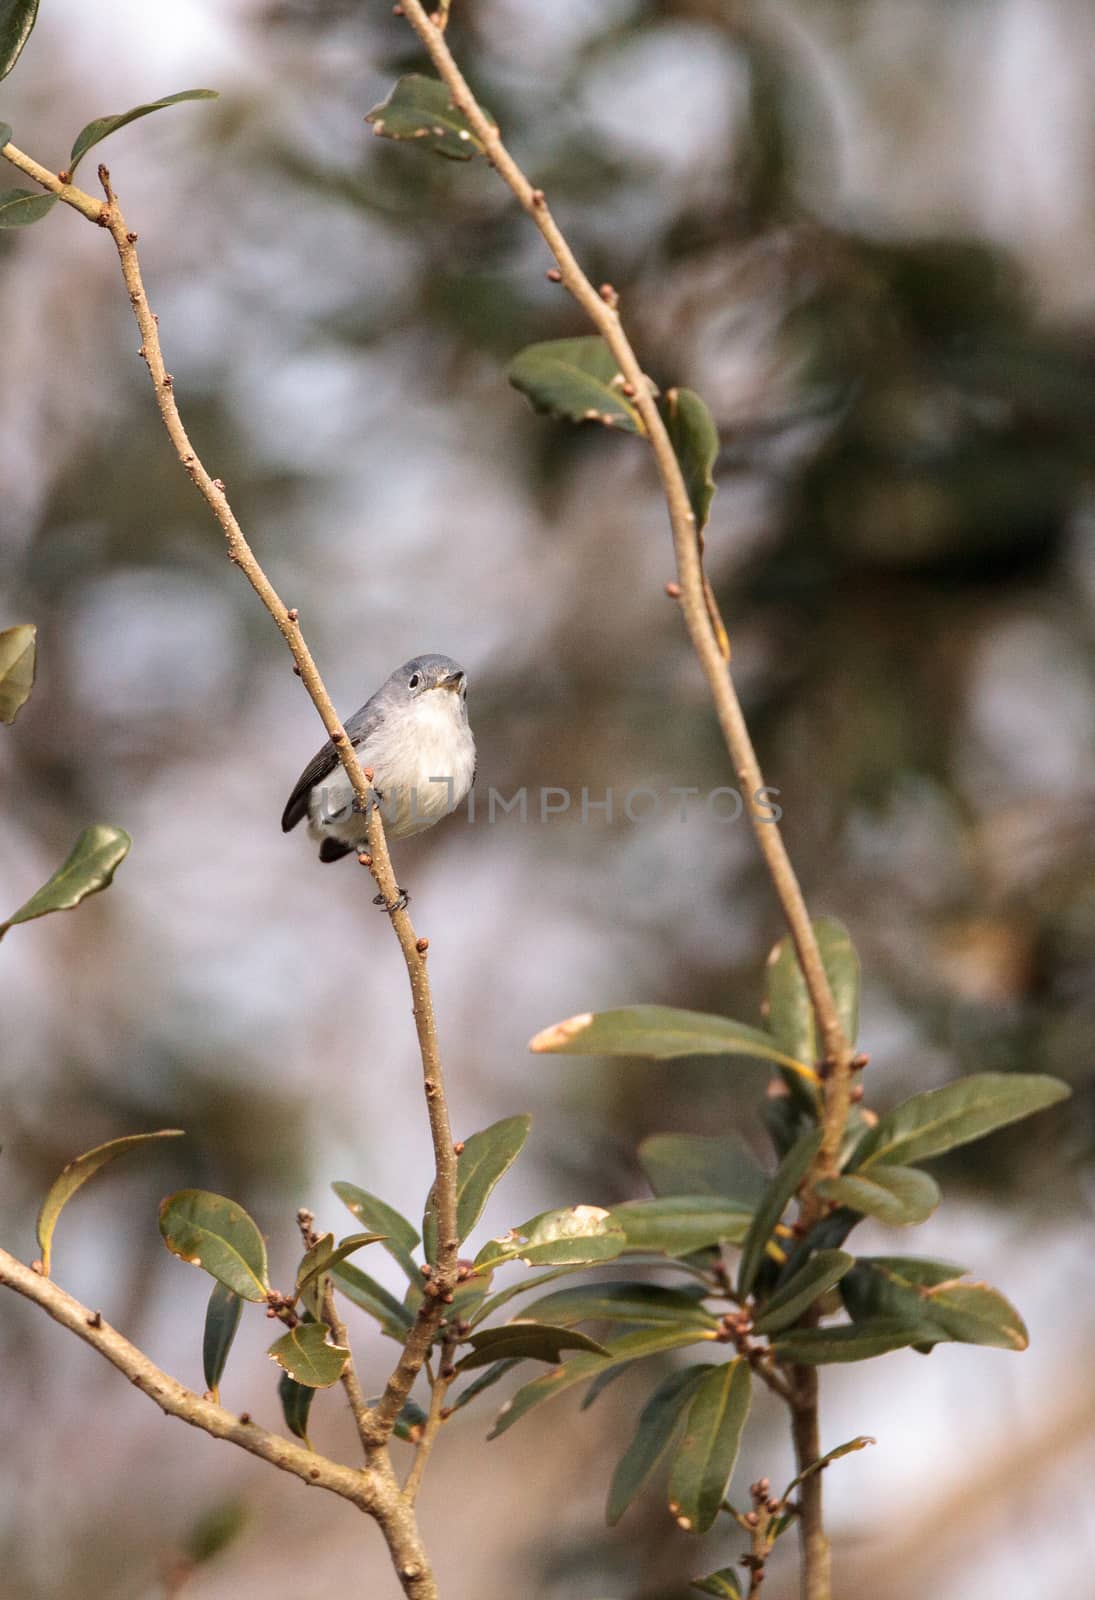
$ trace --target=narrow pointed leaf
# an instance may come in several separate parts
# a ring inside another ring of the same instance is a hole
[[[451,1404],[453,1410],[460,1409],[497,1382],[508,1372],[519,1365],[519,1358],[506,1358],[498,1361],[484,1371],[455,1397]]]
[[[498,1265],[510,1260],[521,1260],[530,1265],[568,1265],[612,1259],[626,1247],[627,1238],[611,1212],[599,1207],[581,1205],[541,1214],[499,1238],[488,1242],[474,1260],[478,1271],[493,1271]]]
[[[711,1245],[727,1242],[737,1244],[744,1240],[752,1220],[752,1213],[717,1196],[700,1195],[696,1196],[674,1196],[622,1203],[614,1208],[612,1214],[626,1236],[627,1250],[660,1253],[679,1258]]]
[[[198,1266],[246,1300],[257,1302],[265,1301],[269,1288],[265,1244],[257,1226],[243,1208],[227,1198],[205,1191],[190,1189],[177,1192],[161,1202],[159,1218],[160,1230],[168,1249],[188,1263]]]
[[[483,152],[484,147],[463,114],[454,108],[450,89],[438,80],[421,74],[412,74],[399,79],[386,99],[368,113],[365,120],[372,125],[375,134],[395,140],[413,140],[421,142],[423,148],[448,159],[466,161]]]
[[[336,1182],[332,1186],[334,1192],[367,1229],[381,1236],[384,1247],[402,1267],[411,1282],[419,1287],[423,1278],[412,1253],[420,1242],[420,1235],[406,1219],[380,1199],[350,1183]]]
[[[348,1236],[335,1245],[332,1233],[324,1235],[306,1253],[299,1266],[295,1293],[302,1298],[313,1316],[320,1320],[318,1299],[322,1292],[322,1279],[337,1264],[367,1245],[382,1240],[383,1236],[375,1233],[364,1232]]]
[[[639,1162],[655,1194],[660,1197],[683,1195],[712,1195],[738,1202],[742,1210],[753,1212],[767,1184],[766,1175],[744,1143],[734,1135],[712,1137],[682,1134],[662,1134],[649,1137],[640,1144],[638,1151]]]
[[[345,1296],[375,1319],[384,1333],[402,1344],[414,1320],[412,1313],[383,1286],[348,1262],[341,1262],[332,1267],[331,1276],[336,1288]]]
[[[939,1205],[941,1196],[938,1186],[930,1175],[915,1168],[879,1164],[868,1170],[818,1182],[817,1191],[822,1197],[891,1225],[911,1225],[925,1221]]]
[[[509,382],[528,398],[535,410],[575,422],[592,421],[623,431],[644,435],[645,429],[633,399],[623,394],[623,377],[607,344],[598,335],[536,343],[521,350],[508,369]]]
[[[26,226],[39,221],[47,215],[57,203],[59,197],[55,194],[16,188],[0,192],[0,229]]]
[[[742,1600],[742,1589],[732,1568],[723,1568],[704,1577],[691,1580],[690,1587],[708,1595],[720,1597],[724,1600]]]
[[[785,1333],[774,1342],[773,1349],[778,1359],[783,1362],[812,1365],[854,1362],[872,1358],[891,1351],[924,1342],[930,1335],[926,1328],[895,1318],[879,1318],[835,1327],[794,1330]]]
[[[986,1073],[969,1076],[909,1099],[881,1118],[877,1126],[868,1132],[853,1157],[852,1167],[862,1169],[882,1164],[906,1165],[922,1161],[974,1140],[1067,1098],[1072,1091],[1063,1081],[1046,1075]]]
[[[810,1167],[822,1142],[822,1131],[814,1128],[802,1135],[788,1153],[770,1182],[765,1196],[754,1217],[743,1246],[739,1270],[737,1291],[739,1299],[744,1299],[751,1291],[770,1239],[787,1206]]]
[[[219,1400],[219,1385],[240,1320],[243,1302],[242,1298],[219,1282],[214,1282],[207,1308],[203,1336],[203,1369],[206,1386],[215,1400]]]
[[[0,631],[0,721],[12,725],[19,710],[29,697],[33,686],[36,663],[36,626],[32,624],[20,624]]]
[[[791,1326],[823,1294],[839,1282],[854,1264],[855,1257],[838,1249],[820,1252],[810,1260],[779,1289],[765,1304],[761,1314],[754,1321],[755,1332],[770,1334]]]
[[[349,1349],[329,1343],[329,1329],[319,1322],[301,1322],[273,1344],[267,1354],[298,1383],[309,1388],[327,1388],[338,1381],[349,1357]]]
[[[788,935],[775,945],[768,958],[766,974],[767,1024],[781,1048],[796,1058],[812,1065],[820,1059],[823,1049],[808,991],[792,941]],[[858,1033],[860,978],[860,963],[847,930],[834,918],[820,918],[811,922],[843,1030],[850,1043],[854,1043]]]
[[[649,1480],[672,1442],[682,1420],[684,1410],[692,1398],[698,1385],[713,1368],[709,1363],[684,1368],[671,1374],[655,1389],[640,1413],[634,1436],[615,1470],[610,1487],[606,1509],[606,1520],[609,1526],[614,1526]]]
[[[455,1363],[456,1371],[463,1372],[488,1365],[502,1359],[534,1359],[554,1365],[559,1362],[563,1351],[576,1350],[603,1355],[608,1353],[604,1346],[578,1331],[546,1324],[517,1322],[498,1328],[485,1329],[472,1335],[466,1342],[473,1346],[472,1351]]]
[[[740,1357],[715,1368],[702,1379],[691,1403],[684,1434],[671,1465],[668,1494],[670,1511],[685,1530],[701,1533],[711,1528],[721,1506],[739,1452],[742,1434],[751,1404],[752,1377],[748,1361]]]
[[[4,78],[13,68],[35,24],[38,8],[38,0],[0,0],[0,79]]]
[[[816,1083],[814,1070],[780,1050],[770,1034],[730,1019],[666,1006],[639,1005],[596,1014],[582,1013],[541,1031],[530,1041],[529,1048],[535,1053],[644,1057],[664,1059],[704,1055],[743,1056],[776,1062]]]
[[[641,1329],[606,1342],[606,1355],[579,1353],[557,1368],[523,1386],[501,1410],[488,1437],[496,1438],[535,1407],[574,1386],[596,1377],[614,1367],[668,1351],[712,1339],[713,1335],[690,1328],[683,1329],[662,1326]]]
[[[705,1308],[696,1294],[649,1283],[623,1281],[576,1286],[554,1292],[529,1305],[523,1314],[530,1319],[562,1326],[593,1320],[633,1323],[643,1325],[668,1324],[682,1327],[691,1325],[699,1329],[718,1329],[719,1320]]]
[[[1026,1328],[1014,1307],[997,1291],[984,1284],[959,1282],[959,1275],[939,1277],[942,1264],[897,1258],[864,1258],[845,1279],[840,1288],[846,1307],[856,1324],[872,1323],[882,1318],[899,1319],[918,1330],[917,1344],[929,1345],[942,1342],[964,1342],[1011,1350],[1024,1350],[1029,1342]]]
[[[667,392],[662,409],[667,429],[683,475],[695,521],[697,535],[701,534],[706,526],[715,489],[713,470],[719,447],[718,433],[708,407],[698,394],[688,388],[674,388]]]
[[[792,1480],[781,1498],[786,1501],[795,1488],[806,1478],[825,1468],[832,1462],[876,1444],[877,1440],[871,1436],[858,1436],[827,1452]]]
[[[217,91],[206,89],[194,89],[179,92],[146,104],[140,105],[125,112],[96,119],[85,126],[78,135],[71,150],[68,171],[70,178],[83,157],[92,147],[123,127],[158,110],[186,101],[214,99],[218,97]]]
[[[56,911],[72,909],[85,898],[106,888],[112,881],[115,871],[130,849],[131,840],[123,830],[106,825],[94,825],[84,830],[66,861],[30,899],[0,926],[0,937],[13,925],[26,922]]]
[[[584,1269],[585,1263],[564,1265],[536,1274],[512,1284],[485,1300],[472,1319],[474,1323],[479,1323],[494,1315],[500,1308],[518,1296],[532,1291],[547,1283],[565,1276],[571,1276]]]
[[[523,1149],[531,1124],[531,1116],[524,1114],[504,1119],[467,1139],[457,1161],[457,1224],[458,1242],[463,1242],[473,1230],[493,1189]],[[437,1253],[436,1212],[432,1191],[423,1224],[423,1240],[428,1261],[435,1262]]]
[[[50,1272],[52,1239],[59,1215],[67,1202],[95,1173],[124,1153],[155,1140],[182,1136],[183,1130],[165,1129],[154,1132],[123,1137],[109,1141],[75,1158],[67,1164],[50,1188],[40,1209],[37,1221],[37,1238],[41,1254],[43,1275],[48,1277]]]
[[[283,1371],[278,1381],[278,1394],[285,1422],[291,1433],[302,1440],[308,1448],[312,1448],[307,1429],[311,1404],[316,1392],[315,1388],[298,1383],[290,1375],[288,1371]]]

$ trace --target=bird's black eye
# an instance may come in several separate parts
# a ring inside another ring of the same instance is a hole
[[[418,672],[411,675],[409,682],[409,688],[413,690],[418,687],[420,680]]]

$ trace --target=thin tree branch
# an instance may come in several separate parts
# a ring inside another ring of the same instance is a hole
[[[93,222],[100,223],[105,208],[102,202],[70,183],[66,183],[10,142],[0,147],[0,154],[19,170]]]
[[[0,1283],[43,1309],[55,1321],[88,1344],[166,1412],[218,1439],[226,1440],[309,1485],[323,1488],[354,1504],[380,1525],[405,1594],[412,1600],[437,1600],[438,1592],[410,1505],[404,1500],[385,1451],[374,1453],[363,1470],[338,1464],[290,1440],[273,1433],[190,1390],[163,1371],[96,1312],[4,1250],[0,1248]]]
[[[421,1436],[417,1441],[415,1458],[403,1486],[403,1496],[412,1505],[417,1496],[430,1454],[444,1419],[444,1404],[452,1379],[438,1375],[433,1381],[429,1411]]]
[[[802,1600],[829,1600],[831,1593],[831,1559],[829,1542],[824,1529],[822,1499],[822,1471],[813,1471],[801,1481],[798,1489],[800,1541],[803,1559]],[[792,1434],[798,1471],[802,1474],[820,1458],[819,1404],[819,1388],[817,1367],[800,1366],[793,1369],[793,1395],[791,1403]]]

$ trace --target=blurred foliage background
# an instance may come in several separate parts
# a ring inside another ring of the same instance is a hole
[[[737,677],[812,909],[844,918],[864,959],[868,1098],[880,1106],[969,1069],[1049,1070],[1074,1083],[1070,1105],[947,1161],[943,1211],[914,1238],[869,1241],[962,1260],[1016,1299],[1033,1333],[1027,1356],[957,1346],[824,1374],[823,1443],[866,1430],[880,1442],[826,1475],[842,1596],[981,1600],[1030,1578],[1041,1597],[1081,1593],[1095,1552],[1091,1230],[1095,739],[1095,188],[1095,14],[1085,0],[454,0],[453,48],[595,278],[612,280],[648,371],[706,396],[723,439],[707,562],[732,633]],[[649,459],[635,441],[535,418],[503,375],[524,342],[585,331],[534,234],[485,165],[455,166],[370,137],[362,117],[421,56],[386,6],[327,0],[179,0],[166,17],[134,0],[88,9],[52,0],[0,103],[20,146],[56,168],[88,119],[190,85],[223,93],[124,130],[103,153],[133,227],[185,417],[348,713],[410,653],[443,649],[469,669],[481,795],[530,787],[532,815],[450,822],[396,857],[430,953],[458,1133],[525,1108],[536,1116],[528,1155],[490,1205],[487,1233],[550,1205],[643,1193],[633,1150],[647,1131],[737,1128],[762,1150],[759,1067],[532,1059],[529,1034],[569,1012],[649,999],[757,1017],[764,956],[781,927],[748,830],[697,805],[634,825],[619,815],[628,788],[727,784],[729,766],[673,604],[668,532]],[[417,1215],[428,1183],[428,1144],[399,955],[353,865],[321,870],[303,838],[277,830],[283,797],[322,736],[284,650],[162,438],[109,242],[59,207],[43,225],[0,240],[0,557],[4,618],[39,624],[39,686],[1,746],[0,885],[10,910],[47,876],[88,821],[115,822],[135,838],[114,888],[76,913],[15,930],[3,946],[3,1240],[29,1256],[38,1197],[69,1155],[116,1134],[173,1124],[191,1135],[113,1170],[65,1213],[55,1275],[197,1387],[205,1284],[162,1251],[155,1201],[183,1183],[228,1191],[256,1214],[286,1275],[298,1204],[341,1226],[329,1179],[354,1180]],[[273,1580],[385,1595],[393,1586],[374,1533],[247,1459],[184,1435],[28,1307],[9,1301],[0,1318],[7,1386],[0,1592],[24,1600],[94,1593],[126,1600],[169,1593],[193,1526],[226,1499],[245,1506],[244,1534],[184,1586],[195,1600],[266,1595]],[[608,1535],[602,1497],[650,1375],[638,1374],[582,1415],[566,1400],[486,1446],[487,1408],[451,1430],[428,1475],[423,1516],[447,1594],[682,1600],[688,1579],[735,1552],[678,1533],[656,1497]],[[259,1317],[247,1320],[223,1386],[227,1403],[278,1424]],[[791,1475],[781,1415],[763,1407],[738,1477]],[[336,1397],[314,1409],[319,1448],[353,1450]],[[574,793],[572,813],[539,822],[535,795],[546,784]],[[362,1321],[357,1344],[372,1382],[390,1357]],[[790,1550],[768,1579],[770,1600],[795,1592]],[[579,808],[613,788],[618,814]]]

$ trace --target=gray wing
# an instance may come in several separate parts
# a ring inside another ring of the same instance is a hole
[[[313,788],[331,773],[340,762],[333,745],[329,739],[307,765],[297,782],[286,804],[281,821],[282,831],[289,832],[307,815],[310,795]],[[362,744],[374,730],[379,719],[377,704],[378,696],[374,696],[343,724],[355,749]]]

